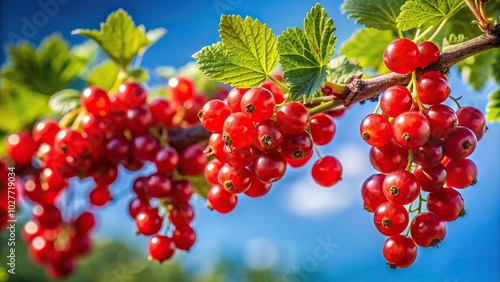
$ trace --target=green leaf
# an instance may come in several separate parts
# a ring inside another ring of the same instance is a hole
[[[489,103],[487,104],[486,111],[486,120],[489,122],[500,122],[500,89],[498,89],[492,93],[489,97]]]
[[[368,28],[364,28],[357,31],[352,35],[350,39],[345,42],[340,51],[340,53],[346,56],[350,61],[357,62],[364,69],[370,68],[380,73],[388,73],[389,71],[385,66],[383,62],[383,53],[387,45],[392,41],[397,38],[391,31],[385,31]]]
[[[275,36],[272,31],[266,24],[262,24],[259,20],[255,20],[247,16],[244,20],[239,16],[233,16],[222,15],[220,25],[219,35],[222,41],[212,45],[203,48],[193,56],[197,61],[202,72],[213,79],[222,82],[230,84],[234,87],[248,88],[257,87],[263,84],[267,77],[276,67],[278,63],[278,54],[276,50],[276,43]]]
[[[492,75],[495,80],[499,85],[500,83],[500,52],[498,51],[496,51],[498,55],[494,57],[492,64]]]
[[[98,46],[95,42],[89,40],[81,44],[75,45],[71,48],[71,54],[77,58],[82,64],[88,64],[92,62],[95,58],[97,56]]]
[[[349,61],[346,56],[342,55],[332,59],[328,65],[329,72],[328,75],[328,81],[339,84],[346,84],[350,82],[353,77],[360,77],[363,73],[363,68],[360,66]]]
[[[399,15],[401,6],[405,3],[405,0],[391,0],[377,1],[355,0],[345,0],[341,7],[342,13],[348,13],[350,18],[355,18],[355,23],[363,24],[367,27],[383,30],[396,30],[396,19]]]
[[[150,30],[145,33],[147,34],[145,34],[150,43],[151,44],[155,43],[160,39],[166,34],[167,30],[163,28],[155,28],[157,29]]]
[[[452,33],[447,37],[443,38],[442,48],[442,52],[445,52],[445,50],[447,47],[461,43],[469,39],[463,34],[455,35],[457,34]]]
[[[153,43],[147,36],[143,26],[136,26],[131,17],[122,8],[109,15],[105,23],[101,23],[101,29],[99,30],[78,29],[73,31],[72,34],[79,34],[87,37],[95,41],[112,60],[123,69],[127,67],[140,50],[148,46]],[[161,31],[155,31],[148,36],[153,40],[161,37]]]
[[[329,18],[324,8],[318,4],[311,9],[307,15],[304,24],[304,30],[297,28],[290,28],[283,32],[278,38],[278,44],[279,60],[283,70],[283,77],[285,81],[290,87],[291,98],[296,101],[301,100],[305,97],[306,101],[310,100],[322,86],[326,78],[327,72],[327,66],[333,54],[336,41],[334,34],[333,20]]]
[[[132,78],[136,83],[142,83],[147,81],[148,79],[149,81],[149,75],[147,70],[140,68],[133,68],[127,71],[128,78]]]
[[[119,71],[119,67],[112,61],[108,60],[93,68],[87,77],[87,81],[88,85],[94,85],[102,88],[106,90],[110,90],[113,86],[117,78]]]
[[[9,60],[2,68],[2,81],[11,88],[16,87],[25,88],[31,91],[50,95],[68,86],[79,76],[83,69],[84,65],[81,58],[70,52],[68,45],[58,34],[45,38],[37,49],[28,43],[21,43],[15,46],[8,46]]]
[[[245,65],[243,62],[233,62],[226,51],[224,51],[224,47],[222,41],[209,46],[206,46],[192,56],[197,60],[202,72],[214,80],[230,84],[234,87],[247,88],[259,87],[266,79],[266,74],[254,70]]]
[[[466,81],[470,85],[472,89],[476,90],[480,90],[493,75],[494,61],[500,56],[500,52],[496,49],[493,49],[468,58],[467,58],[457,64],[458,68],[461,73],[462,79]]]
[[[397,28],[404,31],[418,27],[422,29],[427,29],[427,28],[435,25],[446,18],[448,19],[459,10],[465,6],[465,2],[461,0],[414,0],[412,1],[407,1],[401,8],[401,12],[396,20],[397,24]]]
[[[68,112],[79,107],[80,105],[80,98],[81,94],[80,91],[73,89],[65,89],[56,93],[50,97],[49,101],[49,105],[52,110],[59,113],[63,115]]]
[[[33,125],[40,117],[48,114],[51,112],[48,106],[48,96],[40,93],[34,92],[25,88],[16,88],[2,87],[0,90],[0,131],[8,133],[16,132],[25,129],[30,129]]]

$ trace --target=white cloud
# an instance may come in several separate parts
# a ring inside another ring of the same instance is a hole
[[[369,167],[370,165],[368,152],[365,152],[361,146],[352,144],[344,144],[336,149],[336,156],[340,161],[342,165],[343,169],[343,178],[350,176],[355,177],[361,177],[366,176],[369,172]]]
[[[309,175],[298,181],[292,183],[288,189],[286,204],[286,208],[291,212],[298,215],[307,216],[323,215],[327,213],[334,213],[345,209],[353,203],[357,189],[352,189],[354,185],[350,185],[345,179],[341,181],[332,187],[328,188],[321,187],[312,180],[310,175]]]

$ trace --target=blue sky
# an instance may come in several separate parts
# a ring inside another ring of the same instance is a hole
[[[188,267],[196,271],[209,271],[218,257],[230,258],[256,268],[273,267],[282,273],[283,281],[339,281],[500,281],[500,181],[499,166],[496,162],[500,156],[500,125],[492,123],[472,156],[479,169],[479,182],[473,187],[460,191],[465,199],[467,216],[447,225],[448,232],[444,242],[437,248],[419,250],[419,257],[409,269],[390,270],[385,264],[381,249],[385,239],[372,224],[372,214],[363,211],[360,193],[361,183],[374,171],[370,166],[368,158],[369,147],[359,138],[358,127],[363,117],[373,111],[375,104],[357,105],[336,122],[338,131],[332,144],[320,148],[321,154],[333,154],[341,160],[344,166],[344,179],[340,184],[328,189],[318,187],[310,178],[310,165],[300,169],[290,169],[284,179],[274,185],[272,190],[266,197],[259,199],[241,197],[237,209],[227,216],[205,210],[205,201],[198,199],[193,202],[197,212],[195,223],[198,240],[191,253],[178,255]],[[75,28],[97,28],[110,12],[122,7],[129,12],[136,23],[145,25],[147,29],[162,27],[167,28],[167,35],[146,52],[142,65],[151,70],[164,65],[179,67],[192,60],[190,56],[204,46],[218,41],[218,24],[221,12],[249,15],[266,23],[278,34],[287,27],[301,26],[304,16],[316,1],[254,1],[232,0],[197,1],[141,1],[123,0],[106,1],[58,0],[22,1],[7,0],[1,2],[1,35],[2,45],[14,38],[22,37],[38,44],[42,38],[57,31],[73,44],[84,42],[82,37],[69,35]],[[126,215],[127,198],[99,211],[101,223],[97,233],[100,238],[116,238],[132,243],[140,249],[146,249],[146,239],[134,236],[134,224]],[[471,93],[453,70],[449,78],[454,96],[464,96],[463,103],[484,109],[488,93],[495,87],[489,83],[481,93]],[[346,40],[359,26],[339,12],[340,1],[324,1],[323,5],[334,20],[339,44]],[[113,188],[117,192],[129,186],[131,178],[150,173],[153,169],[149,168],[133,175],[123,174]],[[166,82],[154,76],[150,85]],[[89,188],[87,183],[74,183]],[[35,28],[24,27],[32,24]]]

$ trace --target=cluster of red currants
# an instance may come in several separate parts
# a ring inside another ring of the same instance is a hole
[[[136,220],[139,234],[155,235],[151,240],[148,248],[151,258],[162,261],[171,257],[175,249],[189,250],[195,241],[196,235],[190,224],[195,214],[189,203],[194,188],[182,175],[198,175],[203,173],[207,160],[204,151],[205,147],[198,144],[191,145],[179,152],[168,144],[167,129],[186,127],[199,123],[197,114],[206,101],[205,96],[196,94],[192,81],[183,77],[170,78],[168,89],[173,100],[160,98],[147,103],[147,91],[137,83],[125,82],[119,86],[115,93],[110,93],[98,87],[90,86],[83,91],[81,97],[81,107],[68,114],[59,122],[49,119],[40,120],[32,130],[9,135],[6,139],[7,154],[19,173],[19,183],[21,194],[35,204],[32,209],[33,217],[24,227],[28,235],[24,237],[34,261],[47,267],[48,274],[58,278],[70,275],[74,268],[73,259],[88,252],[91,246],[91,238],[89,232],[94,224],[93,213],[85,212],[75,219],[69,216],[65,218],[62,209],[72,206],[62,204],[62,197],[71,202],[71,192],[67,182],[73,177],[93,179],[95,185],[88,195],[89,203],[95,207],[105,206],[113,200],[109,187],[117,179],[119,165],[130,171],[138,171],[148,162],[155,164],[158,171],[147,177],[139,177],[132,186],[136,196],[129,206],[130,215]],[[169,237],[158,234],[166,216],[176,228]],[[1,209],[2,229],[7,219],[7,213]],[[2,161],[2,171],[6,167]],[[90,216],[93,224],[88,223]],[[224,91],[219,91],[223,97]]]
[[[285,174],[288,165],[299,168],[312,158],[314,144],[323,145],[332,141],[335,133],[335,125],[332,119],[328,115],[320,114],[310,117],[307,109],[302,103],[284,101],[283,90],[269,80],[262,87],[247,89],[233,88],[225,101],[215,99],[207,102],[199,113],[200,121],[205,128],[212,132],[207,150],[208,157],[214,156],[205,169],[206,179],[214,186],[209,190],[208,197],[209,205],[215,210],[221,213],[230,213],[237,204],[239,194],[243,193],[250,197],[260,197],[269,192],[273,182],[280,180]],[[340,162],[334,156],[326,156],[317,160],[312,169],[312,177],[318,184],[326,187],[334,185],[340,180],[342,170]]]
[[[446,234],[445,222],[452,221],[465,214],[463,198],[457,190],[476,184],[477,168],[473,161],[467,158],[475,150],[477,141],[481,139],[486,129],[485,117],[480,111],[472,107],[461,107],[456,111],[442,103],[450,96],[450,89],[446,77],[439,72],[431,71],[425,73],[407,87],[399,86],[390,87],[382,93],[379,102],[382,113],[371,114],[364,118],[360,127],[360,135],[371,147],[369,155],[371,164],[379,173],[372,175],[363,183],[362,194],[365,210],[374,213],[374,224],[381,233],[389,237],[383,247],[383,254],[391,268],[404,268],[412,264],[417,257],[417,245],[423,247],[433,247],[442,242]],[[390,70],[400,73],[412,72],[418,67],[425,67],[439,58],[439,51],[433,43],[425,42],[418,45],[407,39],[398,39],[388,46],[384,55],[384,61]],[[434,53],[431,60],[421,55]],[[413,87],[413,96],[408,89]],[[415,215],[410,223],[410,214]],[[406,235],[400,234],[406,230]]]

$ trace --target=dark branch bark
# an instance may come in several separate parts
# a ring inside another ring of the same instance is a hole
[[[417,70],[417,77],[428,71],[436,70],[446,74],[451,67],[464,59],[488,50],[500,47],[500,25],[496,25],[492,31],[452,47],[447,52],[442,53],[438,61],[432,64],[423,70],[421,69]],[[347,106],[355,103],[374,98],[390,86],[406,84],[411,80],[411,74],[405,75],[392,73],[364,80],[360,79],[355,79],[346,87],[344,105]],[[169,130],[168,134],[170,145],[180,151],[192,144],[206,141],[210,137],[211,133],[205,129],[200,124],[189,128]]]
[[[442,53],[438,61],[430,65],[424,70],[421,69],[417,70],[417,77],[428,71],[439,71],[446,74],[452,66],[465,59],[472,56],[491,49],[500,47],[500,25],[496,25],[491,32],[487,33],[451,47],[447,52]],[[403,75],[392,73],[364,80],[360,79],[355,79],[346,87],[344,105],[346,106],[376,97],[380,93],[389,87],[395,85],[400,85],[408,83],[411,79],[411,74]]]
[[[211,134],[212,133],[207,130],[200,124],[188,128],[184,128],[174,129],[168,131],[168,141],[170,145],[180,152],[184,150],[187,147],[193,144],[202,142],[206,143]]]

